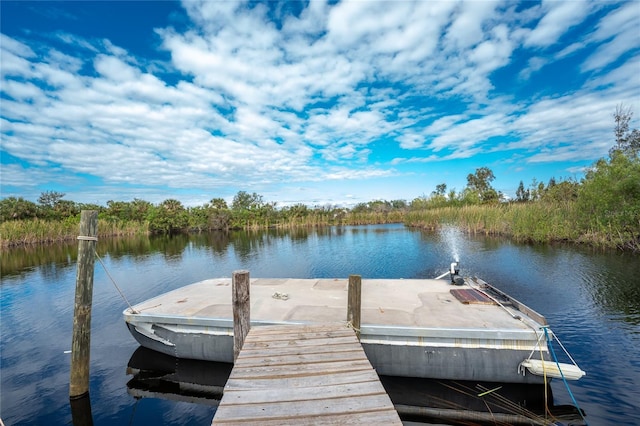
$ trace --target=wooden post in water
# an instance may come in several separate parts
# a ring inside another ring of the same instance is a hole
[[[75,297],[70,378],[69,398],[78,398],[88,395],[89,389],[90,334],[91,328],[91,317],[95,253],[95,248],[97,240],[97,211],[84,210],[81,212],[80,233],[79,237]]]
[[[348,303],[347,320],[348,322],[354,330],[359,341],[360,338],[361,314],[361,275],[350,275],[348,282]]]
[[[238,270],[233,272],[232,277],[232,300],[234,328],[234,362],[236,361],[250,328],[250,276],[249,271],[243,270]]]

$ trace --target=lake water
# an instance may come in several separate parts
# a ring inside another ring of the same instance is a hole
[[[477,275],[543,314],[587,376],[570,386],[590,425],[640,425],[640,255],[611,252],[603,253],[572,246],[519,245],[504,240],[468,236],[453,229],[429,233],[394,224],[248,233],[238,232],[169,237],[101,240],[96,248],[108,271],[132,304],[186,284],[212,277],[230,277],[233,270],[248,269],[253,277],[341,277],[359,273],[364,278],[432,278],[446,271],[453,258],[460,258],[463,275]],[[72,425],[68,388],[77,249],[75,244],[4,251],[1,256],[1,371],[0,416],[6,425]],[[93,299],[90,395],[93,425],[210,424],[215,408],[207,404],[154,398],[135,399],[126,386],[133,376],[127,374],[127,366],[138,346],[127,330],[121,315],[126,305],[100,263],[96,262]],[[551,383],[556,404],[571,404],[571,400],[561,381]]]

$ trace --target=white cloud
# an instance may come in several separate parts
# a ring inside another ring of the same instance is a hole
[[[531,76],[531,75],[540,70],[547,64],[549,63],[549,59],[543,57],[535,56],[530,58],[528,62],[527,67],[522,70],[519,74],[520,79],[524,80],[528,80]]]
[[[629,46],[635,46],[637,52],[640,41],[640,33],[638,27],[640,20],[640,8],[636,2],[629,2],[618,9],[614,10],[601,19],[595,32],[592,36],[589,41],[594,42],[605,42],[600,44],[594,53],[582,64],[583,71],[599,70],[613,63],[629,51]]]
[[[565,1],[545,0],[542,4],[542,8],[545,13],[536,26],[529,34],[525,41],[525,46],[545,47],[556,44],[565,32],[575,25],[581,22],[588,13],[591,6],[589,2],[585,1]]]
[[[109,80],[118,83],[136,79],[140,74],[139,70],[133,67],[116,57],[103,55],[98,55],[94,62],[94,67],[96,71]]]
[[[465,49],[473,47],[485,37],[485,21],[489,18],[493,17],[494,12],[499,3],[491,1],[470,1],[466,2],[458,3],[452,22],[446,34],[446,38],[450,40],[454,49]]]
[[[14,99],[20,101],[29,101],[40,97],[42,94],[41,90],[36,86],[29,82],[21,82],[12,80],[8,80],[3,84],[2,91]]]

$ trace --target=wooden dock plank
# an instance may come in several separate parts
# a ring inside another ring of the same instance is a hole
[[[301,364],[297,366],[287,366],[275,367],[271,366],[238,369],[236,372],[235,377],[239,379],[243,378],[260,379],[269,379],[276,378],[280,379],[300,377],[305,376],[323,376],[342,373],[346,374],[355,371],[365,371],[371,368],[370,364],[367,359],[366,361],[349,361],[318,364]]]
[[[346,423],[363,424],[379,423],[401,425],[400,419],[353,331],[339,324],[317,325],[290,325],[255,327],[248,334],[226,386],[222,400],[213,420],[213,424],[241,423],[264,424],[342,424]]]
[[[214,424],[227,425],[234,425],[247,424],[263,426],[297,425],[314,426],[337,425],[395,425],[402,424],[397,422],[398,414],[394,409],[383,409],[375,411],[342,413],[343,414],[324,414],[316,416],[297,417],[285,416],[271,418],[267,418],[231,420],[223,420],[216,422],[214,417]]]
[[[306,376],[279,378],[273,378],[256,380],[251,378],[241,379],[230,377],[224,388],[251,389],[267,389],[279,386],[283,388],[294,387],[298,388],[313,387],[317,382],[317,377],[307,375]],[[332,386],[336,385],[354,383],[371,380],[371,372],[368,368],[367,370],[355,371],[348,375],[344,374],[336,375],[338,374],[328,375],[323,378],[323,386]]]
[[[296,346],[317,346],[332,345],[349,344],[351,341],[351,336],[339,336],[335,337],[327,337],[301,340],[295,343]],[[270,342],[265,341],[255,342],[249,342],[245,341],[246,348],[249,350],[253,349],[270,348],[286,348],[292,346],[292,342],[293,338],[286,339],[274,340]]]
[[[339,344],[309,346],[304,348],[304,354],[308,355],[313,354],[323,354],[347,352],[355,350],[354,349],[351,341]],[[282,356],[295,355],[299,355],[301,350],[299,346],[295,347],[291,345],[277,346],[271,344],[270,348],[278,347],[277,353]],[[258,356],[262,356],[265,349],[264,345],[263,347],[254,347],[242,348],[245,352],[245,358],[251,359],[250,358]]]
[[[362,382],[342,384],[331,386],[324,386],[315,388],[311,388],[301,393],[299,389],[292,387],[278,390],[278,397],[280,401],[298,401],[324,399],[329,399],[339,397],[343,397],[345,394],[359,396],[380,394],[381,392],[377,381]],[[239,402],[245,404],[251,404],[268,402],[274,397],[263,389],[247,390],[228,389],[223,393],[228,396],[228,404],[232,405]]]
[[[217,411],[214,420],[217,416],[219,420],[231,420],[246,419],[253,422],[263,419],[286,417],[294,418],[307,417],[314,417],[331,414],[359,413],[384,409],[386,401],[390,398],[384,392],[382,395],[346,396],[348,404],[336,399],[313,400],[307,401],[295,401],[273,402],[273,400],[278,398],[278,395],[272,395],[271,401],[255,404],[229,404],[224,407],[222,401]]]
[[[459,301],[464,304],[484,304],[491,305],[496,303],[484,294],[472,288],[466,288],[464,289],[453,289],[449,292]]]
[[[250,357],[244,358],[241,363],[236,362],[235,366],[244,368],[248,367],[269,365],[272,366],[298,365],[302,363],[325,363],[340,360],[344,361],[361,359],[359,351],[353,350],[338,352],[324,352],[318,353],[316,352],[307,354],[303,353],[296,353],[273,356],[266,358],[263,357],[264,352],[260,352]]]

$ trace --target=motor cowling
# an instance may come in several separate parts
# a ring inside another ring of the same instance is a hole
[[[464,283],[464,278],[459,275],[460,269],[459,262],[454,262],[450,264],[450,269],[451,283],[455,285],[463,285]]]

